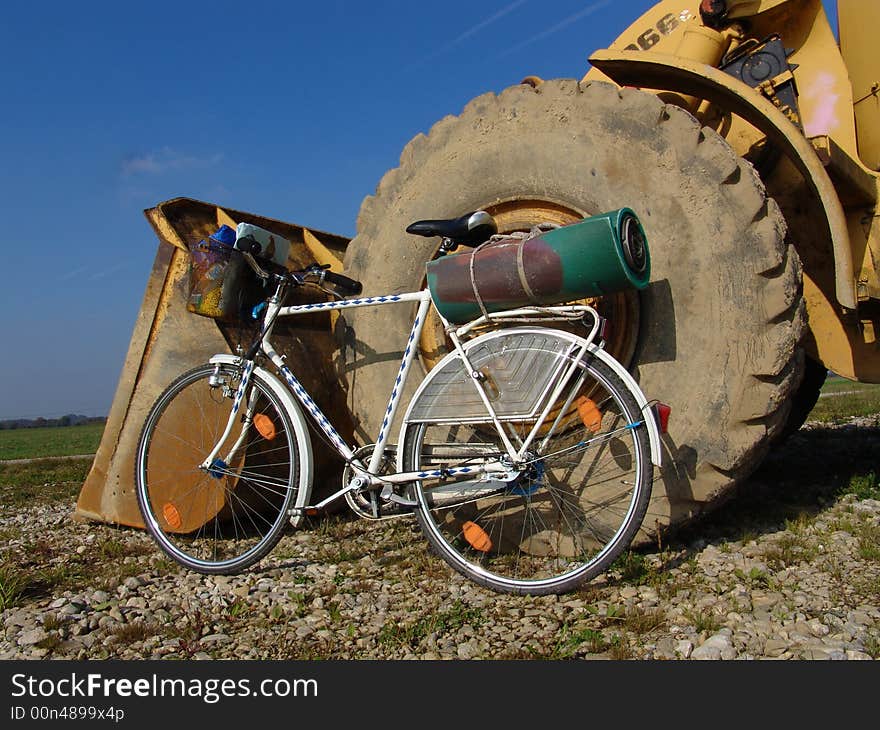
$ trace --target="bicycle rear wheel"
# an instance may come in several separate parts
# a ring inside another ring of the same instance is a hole
[[[137,497],[146,526],[166,555],[187,568],[201,573],[224,574],[239,572],[263,558],[281,538],[300,486],[300,449],[292,422],[278,396],[256,373],[251,376],[231,432],[209,470],[199,467],[224,433],[242,374],[241,367],[207,364],[181,375],[159,397],[148,415],[140,437],[136,456],[135,475]]]
[[[590,355],[574,355],[583,339],[565,332],[546,330],[505,331],[478,338],[464,347],[468,358],[479,375],[513,445],[520,446],[537,425],[537,435],[510,481],[464,480],[417,481],[411,486],[419,524],[434,550],[459,572],[479,584],[502,592],[537,595],[568,592],[604,572],[632,541],[647,511],[653,477],[646,417],[628,386],[607,364]],[[453,357],[430,372],[408,412],[401,442],[405,470],[440,470],[502,458],[506,450],[459,358]],[[565,385],[547,413],[543,406],[560,380]]]

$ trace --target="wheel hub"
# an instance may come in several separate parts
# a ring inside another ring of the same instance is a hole
[[[522,496],[529,496],[533,494],[542,487],[546,469],[543,460],[535,460],[530,462],[524,470],[510,485],[509,492]],[[530,460],[536,458],[531,453],[527,456]]]

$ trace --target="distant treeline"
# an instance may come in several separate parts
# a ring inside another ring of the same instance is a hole
[[[86,424],[105,423],[107,417],[89,417],[81,415],[72,414],[68,414],[58,418],[15,419],[0,420],[0,430],[51,427],[62,427],[82,425]]]

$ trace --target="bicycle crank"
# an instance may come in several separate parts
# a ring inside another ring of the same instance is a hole
[[[369,485],[358,490],[345,492],[345,499],[349,506],[359,517],[370,520],[381,520],[390,519],[402,516],[411,512],[410,508],[380,497],[381,486]],[[395,473],[395,454],[392,447],[386,447],[377,472],[378,476]],[[370,460],[376,444],[369,444],[358,449],[353,456],[363,464],[367,464]],[[342,485],[347,487],[356,476],[356,471],[347,463],[342,474]]]

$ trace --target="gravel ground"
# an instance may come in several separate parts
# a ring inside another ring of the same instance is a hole
[[[503,596],[472,584],[430,554],[411,517],[377,523],[336,516],[287,535],[269,557],[248,573],[232,577],[207,577],[182,571],[160,554],[144,531],[73,520],[73,500],[42,500],[23,508],[0,507],[0,535],[4,544],[0,596],[10,606],[0,613],[0,659],[87,658],[156,659],[633,659],[662,660],[806,659],[867,660],[880,657],[880,490],[876,477],[880,415],[835,425],[808,424],[774,452],[734,498],[697,523],[666,537],[662,545],[633,552],[614,572],[570,595],[538,598]]]

